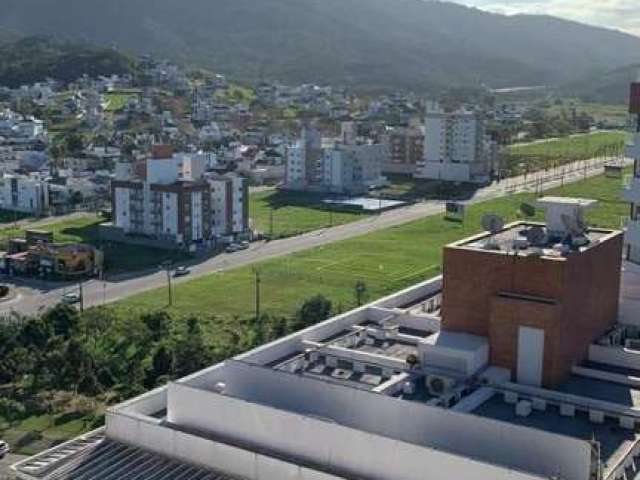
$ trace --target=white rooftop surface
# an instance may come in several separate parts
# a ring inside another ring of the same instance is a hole
[[[464,333],[441,331],[425,339],[425,343],[436,346],[470,352],[474,352],[487,346],[487,338]]]
[[[597,200],[581,198],[563,197],[550,196],[546,196],[536,200],[536,203],[539,207],[544,208],[548,206],[566,206],[586,208],[590,208],[595,206],[598,202]]]
[[[355,197],[357,198],[339,199],[324,199],[322,202],[326,204],[352,206],[360,207],[366,211],[375,211],[379,210],[399,207],[408,204],[406,202],[395,200],[382,199],[367,197]]]

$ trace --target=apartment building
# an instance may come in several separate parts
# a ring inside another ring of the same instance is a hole
[[[116,178],[112,183],[113,225],[128,236],[146,236],[178,247],[193,248],[199,246],[211,246],[218,241],[228,241],[231,237],[248,234],[248,198],[246,180],[236,175],[221,176],[207,172],[207,155],[174,154],[171,148],[164,146],[155,146],[150,158],[138,164],[119,164],[116,173]]]
[[[0,179],[0,209],[19,212],[37,216],[48,214],[49,206],[49,185],[47,181],[37,176],[16,175],[12,174],[5,174]]]
[[[382,168],[389,155],[389,145],[381,144],[339,144],[324,150],[322,162],[323,181],[322,186],[325,191],[342,194],[359,194],[368,192],[371,187],[384,185],[387,179],[382,176]]]
[[[626,156],[634,160],[634,173],[623,193],[624,199],[631,203],[630,216],[627,226],[625,239],[627,248],[626,255],[629,260],[640,265],[640,80],[631,84],[631,89],[629,107],[630,113],[633,117],[633,136],[626,150]]]
[[[106,410],[106,426],[14,465],[19,480],[125,479],[360,480],[439,480],[445,478],[484,480],[629,480],[637,477],[640,464],[640,391],[638,384],[640,326],[616,324],[622,232],[589,228],[566,231],[562,215],[577,221],[592,201],[545,198],[540,204],[547,212],[546,224],[519,222],[447,246],[443,274],[198,372]]]
[[[422,162],[418,165],[415,177],[420,178],[449,181],[483,183],[490,180],[495,161],[495,149],[486,134],[484,116],[481,112],[462,108],[451,112],[446,111],[436,102],[431,102],[427,105],[425,117],[425,132],[424,157]]]
[[[292,145],[286,148],[286,153],[285,184],[287,188],[303,190],[310,186],[320,183],[322,176],[322,138],[319,131],[314,128],[309,127],[305,127],[302,131],[300,139]]]
[[[343,122],[339,139],[331,141],[331,143],[323,145],[321,136],[316,130],[304,129],[300,140],[286,151],[285,185],[287,189],[350,194],[359,194],[367,192],[370,188],[384,184],[386,180],[382,175],[382,165],[387,162],[390,147],[386,144],[374,144],[358,140],[355,125],[351,122]]]
[[[385,141],[389,146],[389,155],[382,168],[384,173],[408,174],[413,175],[417,172],[417,166],[422,163],[424,156],[425,135],[423,126],[414,123],[406,127],[400,127],[392,128],[385,136]]]

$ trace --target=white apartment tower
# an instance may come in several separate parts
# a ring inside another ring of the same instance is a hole
[[[480,112],[462,108],[452,112],[445,111],[436,101],[427,104],[425,119],[425,136],[424,157],[423,161],[417,168],[415,176],[420,178],[450,181],[483,183],[489,180],[493,162],[489,141],[485,133],[485,118]]]
[[[625,239],[627,247],[627,260],[640,264],[640,80],[631,84],[630,105],[630,112],[634,117],[634,131],[632,140],[627,147],[626,153],[626,157],[634,159],[634,174],[624,192],[624,198],[631,203],[630,218],[627,227]]]

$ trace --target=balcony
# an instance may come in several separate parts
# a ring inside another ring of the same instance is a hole
[[[622,195],[625,200],[631,203],[640,204],[640,177],[630,177],[627,181]]]
[[[628,222],[625,237],[625,242],[631,246],[640,248],[640,220],[637,220]]]

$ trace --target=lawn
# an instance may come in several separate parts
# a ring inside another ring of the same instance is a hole
[[[91,215],[62,220],[52,218],[50,222],[40,222],[33,227],[23,226],[16,228],[12,226],[0,230],[0,243],[6,247],[7,239],[25,236],[25,230],[32,228],[39,230],[52,231],[54,235],[54,241],[58,243],[85,243],[101,247],[105,254],[105,270],[107,274],[114,274],[133,271],[157,266],[165,260],[180,261],[189,258],[187,254],[128,244],[105,242],[101,241],[98,225],[105,220],[97,216]]]
[[[546,168],[592,158],[617,155],[622,152],[626,136],[626,132],[612,131],[578,135],[563,138],[511,146],[504,153],[503,164],[509,176],[521,174],[526,171],[530,172]]]
[[[534,200],[533,194],[522,194],[472,205],[467,210],[466,218],[463,224],[445,220],[441,215],[433,216],[399,226],[260,263],[252,266],[214,274],[177,285],[175,289],[175,304],[171,312],[179,316],[192,314],[229,319],[235,316],[248,316],[253,313],[254,295],[254,267],[261,273],[262,311],[278,315],[291,315],[308,297],[320,293],[331,299],[337,310],[345,310],[355,305],[354,285],[359,279],[366,282],[370,300],[380,297],[441,273],[442,246],[480,231],[481,216],[488,212],[498,213],[508,220],[517,220],[520,203]],[[554,195],[590,197],[600,200],[600,205],[588,214],[591,225],[619,228],[621,218],[628,213],[628,205],[618,199],[622,184],[621,180],[600,176],[547,192]],[[161,289],[140,294],[117,304],[116,308],[128,313],[133,309],[143,311],[166,308],[166,292]]]
[[[251,194],[249,210],[253,228],[273,238],[282,238],[296,235],[318,229],[351,222],[364,218],[368,214],[360,212],[338,210],[321,202],[327,196],[318,194],[301,192],[291,192],[275,190],[269,190]]]
[[[584,112],[593,117],[596,122],[605,122],[620,125],[625,125],[629,116],[628,108],[626,105],[610,104],[603,104],[583,102],[579,100],[569,100],[560,105],[554,105],[548,108],[547,112],[554,115],[559,115],[564,111],[569,118],[571,118],[571,112],[574,107],[578,114]]]
[[[228,103],[241,103],[249,106],[255,98],[255,92],[250,88],[234,84],[228,86],[228,88],[221,90],[217,90],[214,95],[215,99],[221,102]]]
[[[140,92],[133,90],[115,90],[110,92],[105,95],[105,99],[107,104],[105,111],[110,112],[119,112],[126,106],[130,99],[138,98]]]
[[[46,414],[27,417],[25,420],[10,422],[0,416],[0,437],[10,444],[13,452],[23,455],[33,455],[84,433],[101,425],[103,419],[95,414],[84,414],[83,413],[63,413],[51,415]]]

